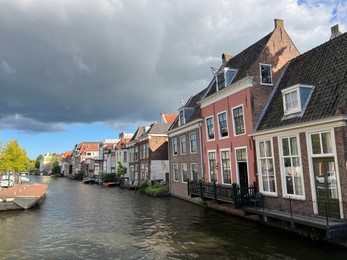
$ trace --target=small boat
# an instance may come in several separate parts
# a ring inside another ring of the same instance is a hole
[[[105,183],[101,183],[106,187],[111,187],[118,186],[121,184],[118,182],[103,182]]]
[[[26,209],[32,208],[36,206],[44,195],[49,185],[45,184],[38,183],[32,182],[34,183],[19,184],[11,187],[5,190],[0,191],[0,211],[3,210]]]
[[[96,182],[94,181],[96,180],[90,177],[86,177],[81,181],[85,184],[95,184]]]

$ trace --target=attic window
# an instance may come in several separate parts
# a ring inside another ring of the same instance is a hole
[[[183,108],[180,112],[179,110],[179,126],[186,124],[185,123],[184,109]]]
[[[303,85],[296,85],[282,90],[283,105],[284,111],[284,119],[288,119],[288,116],[302,116],[303,112],[304,112],[314,88],[313,86]]]
[[[238,70],[227,68],[223,68],[223,69],[218,71],[215,75],[216,77],[217,89],[220,90],[224,88],[229,86],[232,82],[236,75],[237,71]]]
[[[260,64],[260,69],[261,81],[260,81],[262,85],[271,85],[273,84],[272,79],[272,65],[266,64]]]

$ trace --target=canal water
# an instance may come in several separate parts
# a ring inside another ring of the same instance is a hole
[[[87,185],[65,178],[41,177],[32,177],[36,181],[49,184],[46,196],[39,207],[32,210],[0,212],[0,259],[207,259],[211,260],[216,259],[347,259],[347,251],[339,247],[307,240],[288,233],[267,227],[209,209],[172,197],[153,198],[137,192],[123,189],[118,187],[108,188],[101,185]]]

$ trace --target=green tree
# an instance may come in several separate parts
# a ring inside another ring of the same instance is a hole
[[[15,172],[22,172],[26,171],[31,168],[30,167],[30,160],[27,155],[25,150],[21,148],[16,140],[14,140],[10,139],[5,145],[5,146],[0,148],[0,172],[14,171]]]
[[[127,170],[127,168],[122,165],[121,162],[118,162],[118,166],[117,171],[118,176],[122,176],[126,174]]]
[[[61,174],[61,166],[60,168],[59,163],[60,162],[56,161],[54,163],[53,161],[52,168],[52,175],[56,176],[60,176]]]
[[[38,169],[40,168],[40,161],[42,157],[43,159],[43,155],[41,153],[36,159],[35,164],[35,168]]]

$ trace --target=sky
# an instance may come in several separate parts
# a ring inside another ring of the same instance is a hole
[[[4,145],[10,138],[16,140],[31,159],[48,152],[61,153],[73,149],[75,145],[83,141],[99,141],[118,138],[119,132],[134,133],[140,125],[147,125],[160,120],[160,113],[177,113],[181,102],[205,88],[212,78],[211,67],[220,67],[222,53],[231,53],[235,55],[273,30],[275,18],[283,19],[285,28],[298,50],[303,53],[329,40],[331,26],[339,24],[341,33],[347,31],[347,1],[283,0],[81,0],[0,0],[0,142]]]

